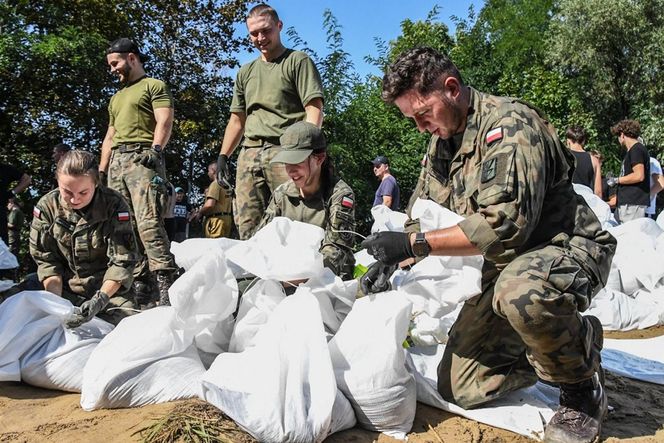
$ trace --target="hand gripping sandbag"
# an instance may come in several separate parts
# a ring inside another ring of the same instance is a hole
[[[323,267],[323,256],[318,252],[325,232],[315,225],[290,220],[284,217],[277,217],[260,230],[250,239],[236,245],[227,252],[227,259],[254,275],[264,280],[271,280],[286,281],[310,278],[318,274]]]
[[[132,407],[200,396],[200,377],[205,370],[193,345],[193,331],[176,329],[175,309],[170,306],[154,308],[123,319],[114,330],[101,341],[90,357],[84,369],[81,405],[84,410],[104,408]]]
[[[210,249],[207,254],[196,261],[194,265],[174,282],[169,291],[169,297],[175,313],[175,319],[174,328],[180,330],[190,330],[195,336],[195,344],[203,352],[217,354],[228,350],[234,320],[232,316],[237,306],[238,292],[237,283],[227,263],[224,252],[221,248]]]
[[[348,402],[343,396],[338,394],[318,303],[313,294],[302,291],[284,299],[276,308],[265,325],[258,332],[254,346],[240,353],[226,353],[219,355],[202,379],[203,398],[219,408],[259,441],[272,442],[321,442],[331,433],[354,426],[355,422]]]
[[[416,391],[414,378],[407,370],[402,346],[409,326],[412,304],[395,292],[386,292],[361,298],[355,302],[354,306],[329,344],[330,353],[338,387],[351,402],[360,425],[366,429],[385,433],[396,438],[405,438],[405,434],[411,430],[415,414],[416,404]]]
[[[97,318],[75,329],[68,329],[63,325],[73,310],[73,305],[68,301],[47,291],[23,291],[7,299],[0,307],[0,381],[23,381],[35,386],[72,392],[81,392],[83,369],[91,353],[103,336],[112,330],[113,326]]]

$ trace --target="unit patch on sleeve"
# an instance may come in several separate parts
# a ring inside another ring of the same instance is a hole
[[[500,140],[503,138],[502,129],[502,127],[497,127],[488,132],[486,136],[486,143],[489,144],[495,141]]]
[[[121,222],[128,221],[129,221],[130,217],[129,212],[125,212],[119,212],[117,213],[117,217],[118,221],[123,221]]]

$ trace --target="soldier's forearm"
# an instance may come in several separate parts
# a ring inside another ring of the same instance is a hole
[[[109,297],[113,297],[113,296],[121,287],[121,283],[113,280],[105,280],[102,285],[100,289],[102,292],[106,293]]]

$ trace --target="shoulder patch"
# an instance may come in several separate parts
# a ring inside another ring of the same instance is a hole
[[[349,208],[353,208],[354,206],[354,201],[351,197],[347,196],[344,196],[341,201],[342,206]]]
[[[500,140],[503,138],[502,129],[502,127],[497,127],[488,132],[486,136],[486,143],[489,144],[495,141]]]
[[[33,209],[33,217],[40,219],[41,215],[41,211],[36,205]]]
[[[125,212],[119,212],[117,213],[117,217],[118,221],[124,222],[125,221],[129,221],[130,217],[129,212],[123,211]]]

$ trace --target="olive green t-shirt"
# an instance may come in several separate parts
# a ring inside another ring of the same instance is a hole
[[[246,113],[246,120],[244,134],[246,138],[261,139],[274,139],[280,137],[287,127],[305,118],[305,105],[315,98],[323,98],[323,89],[320,75],[312,60],[304,52],[287,49],[280,57],[270,62],[266,62],[259,58],[241,67],[236,77],[230,112]]]
[[[113,96],[109,104],[109,126],[113,126],[116,132],[113,138],[113,145],[128,143],[152,143],[156,122],[153,109],[173,107],[173,100],[169,90],[164,82],[153,78],[143,77],[137,81],[124,87]]]

